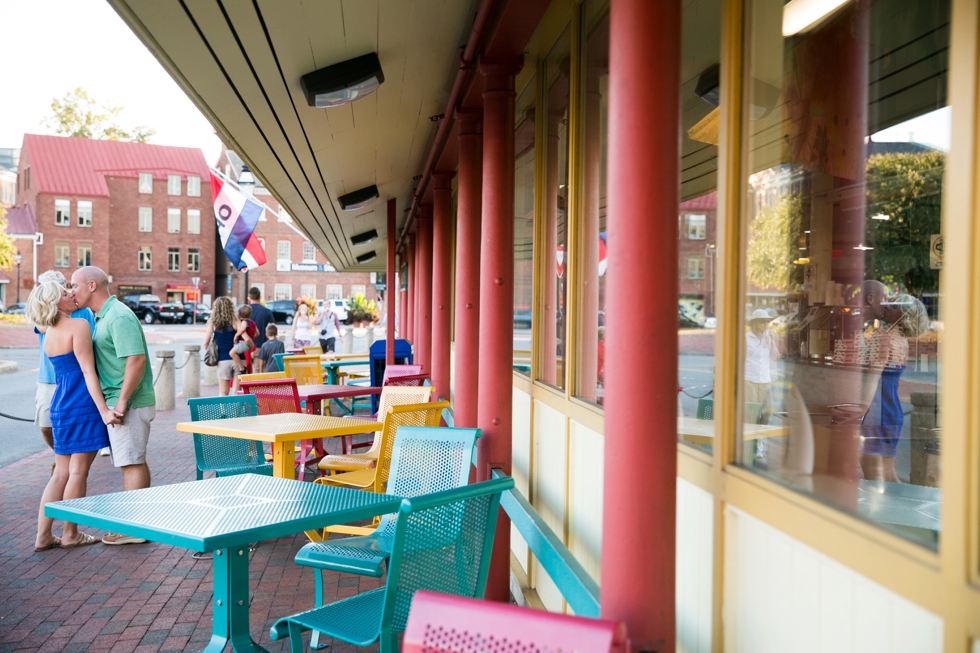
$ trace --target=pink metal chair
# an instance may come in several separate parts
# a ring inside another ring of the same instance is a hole
[[[393,364],[385,367],[381,386],[388,385],[388,380],[397,377],[415,375],[420,374],[422,370],[422,365],[397,364],[399,365]]]
[[[271,415],[287,413],[298,413],[302,412],[297,386],[296,378],[285,378],[240,383],[243,394],[251,394],[255,396],[259,415]],[[300,444],[300,457],[296,467],[300,480],[305,469],[309,455],[314,448],[314,442],[310,440],[303,440]],[[326,453],[321,451],[321,455]]]
[[[613,622],[558,614],[500,603],[446,595],[420,590],[414,595],[404,634],[402,653],[511,653],[515,652],[572,651],[579,653],[608,653],[625,651],[626,625]]]

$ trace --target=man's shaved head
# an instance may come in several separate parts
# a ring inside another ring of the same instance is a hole
[[[73,275],[73,280],[77,283],[83,283],[96,282],[96,288],[100,290],[108,288],[109,278],[102,269],[94,266],[88,266],[78,269]]]

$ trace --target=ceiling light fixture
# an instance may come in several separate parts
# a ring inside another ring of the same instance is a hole
[[[791,0],[783,6],[782,35],[788,37],[811,29],[816,26],[837,9],[847,3],[848,0]]]
[[[380,197],[378,189],[376,185],[372,185],[341,196],[337,199],[343,211],[349,211],[358,210],[372,203]]]
[[[349,103],[378,89],[384,78],[379,59],[375,52],[323,68],[302,76],[301,85],[310,106],[321,108],[334,107]]]
[[[365,263],[370,261],[376,258],[376,251],[372,251],[364,254],[358,255],[355,260],[359,263]]]
[[[876,220],[885,221],[890,220],[891,215],[882,213],[871,216],[871,219]]]
[[[371,229],[371,230],[354,235],[350,237],[350,241],[354,246],[363,245],[373,241],[379,236],[375,229]]]

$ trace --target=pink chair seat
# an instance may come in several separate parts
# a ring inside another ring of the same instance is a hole
[[[403,653],[513,653],[519,651],[574,651],[578,653],[606,653],[625,650],[626,634],[625,625],[613,622],[558,614],[500,603],[452,596],[419,590],[414,596],[404,634]]]

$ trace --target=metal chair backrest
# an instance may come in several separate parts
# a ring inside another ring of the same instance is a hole
[[[758,424],[761,417],[762,403],[746,402],[744,405],[744,423],[749,424]],[[702,398],[698,400],[696,416],[697,419],[709,420],[713,420],[713,400]]]
[[[384,486],[388,481],[397,430],[404,426],[438,427],[441,416],[441,411],[450,405],[449,402],[429,402],[424,403],[400,405],[390,407],[384,417],[383,427],[381,432],[376,471],[374,491],[379,493],[384,492]]]
[[[198,473],[198,479],[202,478],[203,471],[238,466],[260,465],[266,462],[257,442],[249,440],[206,435],[194,433],[193,437]],[[256,397],[248,395],[223,396],[187,399],[192,421],[199,421],[253,416],[258,414]]]
[[[379,401],[379,406],[377,412],[377,416],[382,420],[387,413],[387,409],[396,405],[417,404],[429,401],[431,396],[431,390],[427,388],[417,387],[407,387],[387,386],[382,389]],[[373,453],[377,452],[380,448],[382,438],[376,437],[368,452]]]
[[[313,355],[320,356],[322,353],[322,348],[318,345],[311,346],[307,346],[303,347],[303,350],[306,355]]]
[[[273,357],[276,363],[276,369],[281,372],[285,372],[284,362],[284,358],[293,356],[294,354],[287,352],[283,352],[285,353],[274,354]]]
[[[397,364],[393,364],[385,367],[385,369],[382,380],[382,386],[387,385],[389,380],[393,378],[420,374],[422,370],[422,365]]]
[[[314,355],[310,356],[306,355],[296,355],[284,358],[285,371],[286,377],[295,379],[297,385],[318,384],[322,384],[323,380],[319,355]]]
[[[254,395],[258,406],[258,414],[263,415],[270,414],[297,413],[301,412],[296,380],[291,378],[283,379],[241,383],[242,393]]]
[[[264,380],[281,379],[287,378],[285,372],[269,372],[265,373],[240,374],[238,378],[240,382],[248,382]]]
[[[397,517],[389,561],[382,616],[382,630],[387,625],[394,634],[405,629],[412,597],[420,589],[482,599],[485,588],[501,493],[514,487],[513,479],[508,477],[403,500]]]
[[[614,622],[553,613],[504,603],[484,601],[421,590],[414,595],[404,635],[402,653],[511,653],[515,651],[574,651],[578,653],[608,653],[625,650],[626,625]]]
[[[429,378],[429,375],[425,374],[414,374],[410,375],[398,376],[389,378],[382,382],[384,386],[422,387]]]

